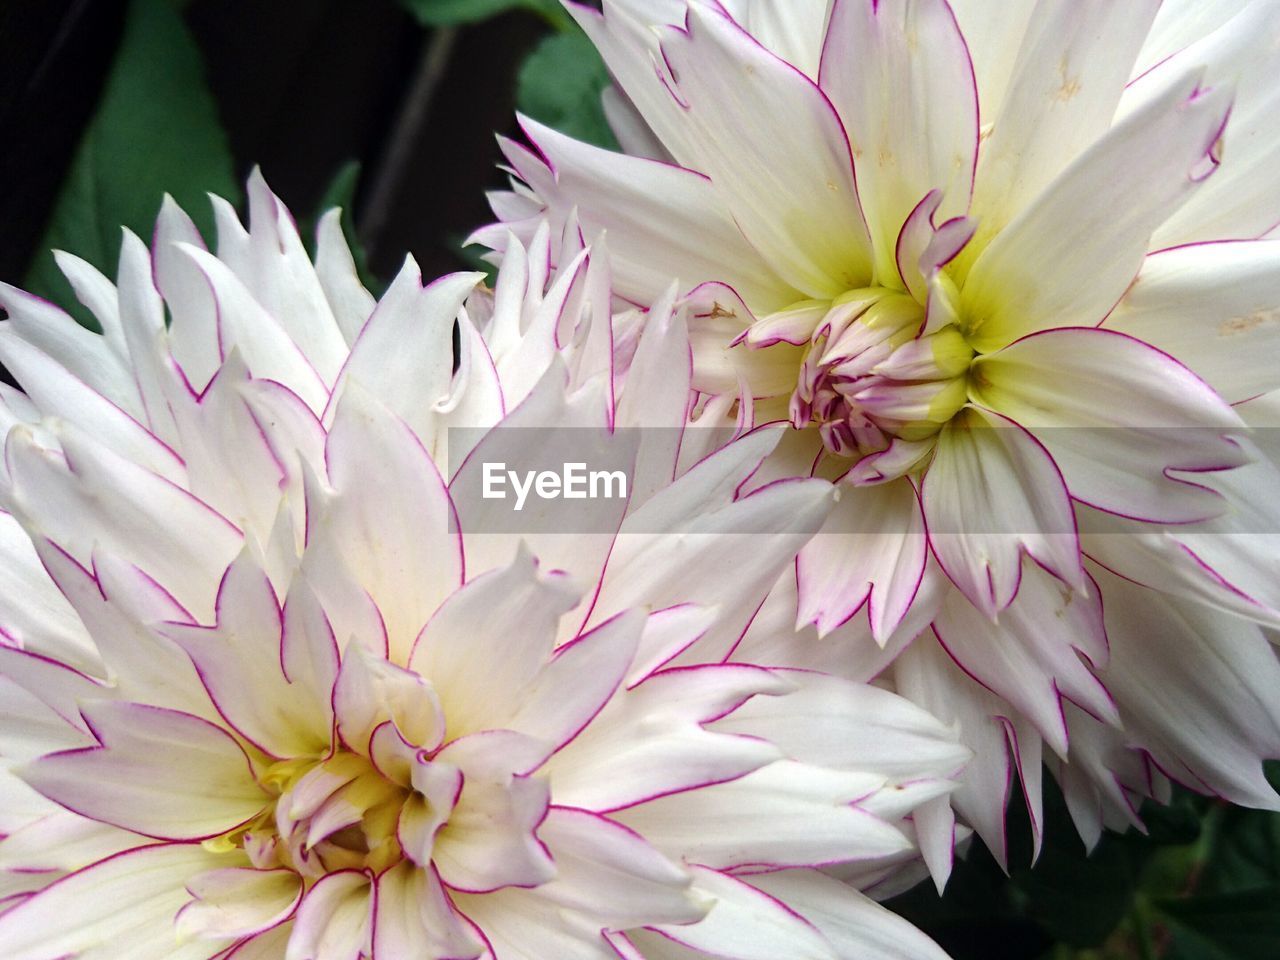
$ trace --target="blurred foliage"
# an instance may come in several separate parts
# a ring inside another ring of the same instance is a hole
[[[583,141],[614,150],[618,149],[617,142],[606,120],[601,103],[601,94],[610,82],[606,67],[585,34],[575,26],[572,30],[545,38],[526,60],[518,77],[517,103],[520,110],[534,119]]]
[[[565,28],[572,21],[558,0],[400,0],[417,17],[424,26],[440,26],[478,22],[514,9],[522,9],[534,12],[558,28]]]
[[[1272,960],[1280,955],[1280,814],[1234,807],[1177,788],[1170,806],[1148,803],[1141,812],[1147,832],[1105,833],[1093,851],[1086,854],[1052,778],[1045,777],[1045,842],[1039,858],[1032,866],[1029,820],[1018,798],[1009,809],[1010,869],[1007,876],[979,841],[957,864],[943,897],[926,883],[888,903],[930,934],[958,960]],[[1267,770],[1274,784],[1280,785],[1280,766]]]
[[[611,149],[617,149],[617,142],[605,118],[600,98],[610,79],[599,54],[558,0],[401,0],[425,25],[438,26],[475,22],[516,9],[529,10],[541,16],[558,31],[543,38],[522,65],[517,82],[517,104],[520,111],[537,120],[581,140]]]
[[[204,78],[200,53],[182,20],[176,0],[131,0],[122,41],[95,116],[83,137],[26,281],[28,289],[69,309],[83,322],[92,323],[55,265],[50,249],[63,249],[82,257],[114,278],[123,224],[148,240],[165,191],[186,208],[204,232],[211,226],[212,216],[204,193],[210,190],[237,203],[241,195],[228,144]]]

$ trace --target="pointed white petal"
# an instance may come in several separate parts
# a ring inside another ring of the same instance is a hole
[[[1084,580],[1077,535],[1066,484],[1047,449],[1019,423],[979,407],[968,407],[952,420],[939,437],[936,454],[923,480],[921,497],[932,549],[944,571],[976,607],[992,619],[1015,599],[1022,577],[1024,553],[1073,587],[1082,587]]]
[[[924,196],[937,189],[943,194],[938,223],[966,213],[973,180],[978,144],[978,100],[969,52],[946,0],[917,2],[848,0],[833,5],[822,58],[819,85],[838,110],[852,148],[858,180],[857,188],[875,246],[876,272],[882,283],[896,275],[895,242],[909,215]]]
[[[83,705],[82,711],[100,746],[48,755],[29,764],[18,772],[30,785],[59,804],[85,816],[161,839],[203,839],[224,833],[263,811],[269,798],[256,782],[245,753],[229,734],[202,719],[174,711],[123,702],[97,701]]]
[[[973,398],[1035,433],[1057,464],[1072,498],[1103,510],[1154,522],[1187,522],[1221,514],[1225,506],[1221,497],[1193,475],[1237,467],[1248,461],[1248,454],[1227,433],[1243,424],[1238,415],[1211,388],[1173,358],[1125,334],[1104,329],[1073,328],[1047,331],[1028,336],[999,352],[979,359],[973,367]]]

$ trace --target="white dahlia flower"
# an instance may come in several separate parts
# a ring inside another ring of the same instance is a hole
[[[280,202],[254,177],[248,232],[221,202],[216,256],[173,204],[165,204],[152,251],[126,233],[117,286],[71,256],[60,263],[104,333],[88,333],[55,307],[3,286],[0,357],[24,390],[0,389],[5,449],[0,494],[0,955],[7,960],[507,960],[942,957],[930,940],[821,868],[872,883],[915,855],[913,807],[942,804],[967,753],[949,729],[893,692],[818,673],[702,657],[698,647],[737,632],[830,506],[829,484],[803,479],[734,495],[778,438],[760,430],[676,475],[672,450],[650,443],[631,475],[667,475],[634,510],[644,533],[518,538],[473,527],[436,455],[450,426],[634,423],[628,401],[672,344],[689,353],[676,316],[651,316],[623,389],[613,389],[611,345],[591,376],[590,317],[608,282],[582,258],[548,277],[545,230],[529,256],[512,254],[492,297],[470,274],[423,285],[411,263],[377,305],[358,282],[334,215],[323,220],[314,268]],[[478,441],[512,452],[526,432],[499,428]],[[557,347],[556,329],[575,343],[573,372]],[[450,345],[456,318],[462,345],[456,371]],[[740,575],[722,584],[730,556]]]
[[[536,218],[576,216],[588,234],[607,229],[619,296],[648,305],[675,279],[695,306],[693,390],[713,398],[741,396],[739,417],[794,426],[761,476],[827,476],[842,492],[824,530],[800,554],[796,581],[782,584],[770,619],[822,635],[790,649],[861,678],[882,672],[902,693],[960,724],[976,754],[956,804],[1002,857],[1004,806],[1017,765],[1038,836],[1042,744],[1084,837],[1135,822],[1138,800],[1165,795],[1170,777],[1237,803],[1277,808],[1259,760],[1280,755],[1280,668],[1263,629],[1280,626],[1280,450],[1247,425],[1271,425],[1280,375],[1280,243],[1262,238],[1280,224],[1280,4],[1271,0],[809,0],[605,1],[603,12],[570,5],[617,81],[605,104],[627,155],[610,154],[526,121],[532,149],[505,142],[516,188],[492,198],[501,223],[476,236],[500,252]]]

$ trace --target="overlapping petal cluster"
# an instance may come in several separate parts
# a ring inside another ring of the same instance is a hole
[[[23,389],[0,388],[5,456],[0,475],[0,835],[0,954],[9,960],[127,957],[131,960],[447,960],[940,957],[937,947],[861,893],[918,856],[912,810],[943,804],[968,753],[951,729],[896,694],[847,679],[729,656],[766,591],[831,508],[830,485],[802,478],[739,492],[780,435],[759,430],[706,456],[692,430],[683,445],[642,444],[631,493],[607,535],[495,535],[453,497],[454,465],[519,446],[522,426],[684,426],[690,349],[680,314],[656,306],[618,373],[608,275],[584,248],[549,273],[550,229],[512,246],[494,292],[461,274],[424,286],[411,261],[377,304],[360,284],[334,214],[323,219],[313,266],[285,209],[255,175],[248,230],[220,200],[216,255],[172,202],[161,213],[152,250],[126,233],[117,284],[71,256],[60,265],[103,331],[93,335],[51,305],[4,286],[0,357]],[[470,450],[446,450],[454,426],[482,429]]]
[[[773,629],[790,616],[800,630],[791,655],[834,668],[861,679],[877,676],[945,718],[958,720],[976,754],[955,805],[1001,857],[1004,811],[1016,766],[1039,834],[1042,746],[1084,836],[1135,823],[1141,798],[1167,796],[1168,776],[1239,803],[1277,807],[1259,761],[1280,754],[1280,668],[1265,631],[1280,626],[1277,456],[1267,434],[1279,386],[1280,244],[1264,237],[1280,223],[1279,139],[1271,119],[1280,91],[1280,5],[1273,2],[890,0],[604,2],[603,12],[572,6],[617,81],[605,104],[625,155],[593,148],[526,120],[531,147],[503,143],[517,182],[492,200],[502,223],[476,235],[499,253],[544,216],[608,233],[619,296],[645,307],[676,280],[693,312],[694,390],[701,398],[734,398],[738,420],[792,424],[761,478],[822,475],[838,483],[841,501],[765,609]]]

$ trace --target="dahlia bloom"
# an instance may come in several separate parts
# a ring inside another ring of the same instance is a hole
[[[911,810],[943,803],[967,754],[950,729],[892,692],[817,673],[702,657],[699,648],[741,625],[831,506],[828,483],[802,479],[735,496],[778,437],[759,430],[680,473],[662,445],[641,451],[634,471],[668,479],[620,510],[651,513],[639,534],[529,539],[491,534],[458,507],[440,454],[451,426],[632,423],[626,399],[670,346],[690,351],[676,315],[651,315],[623,388],[613,389],[612,347],[595,354],[588,326],[609,282],[582,257],[556,276],[547,275],[546,230],[527,255],[512,255],[492,296],[464,274],[423,286],[411,262],[377,305],[358,282],[334,215],[323,220],[313,267],[283,206],[255,176],[249,230],[218,200],[218,254],[208,252],[182,211],[166,203],[151,250],[126,233],[117,286],[71,256],[60,263],[104,333],[90,334],[53,306],[4,286],[0,356],[24,389],[0,388],[5,439],[0,522],[0,952],[6,959],[275,960],[606,958],[942,957],[925,936],[820,868],[850,872],[868,886],[917,855]],[[570,358],[538,331],[559,329],[578,347]],[[478,440],[512,447],[521,430],[495,429]],[[727,585],[717,573],[732,550],[742,575]],[[456,319],[463,343],[456,371],[450,345]],[[654,510],[672,532],[657,537]]]
[[[532,150],[506,141],[515,189],[491,198],[501,222],[476,237],[500,252],[535,219],[577,217],[587,234],[607,229],[618,294],[643,307],[675,279],[693,307],[694,389],[701,397],[740,397],[738,417],[793,426],[760,477],[820,475],[838,482],[841,500],[770,603],[772,629],[789,617],[808,637],[790,655],[886,683],[959,724],[976,753],[955,803],[1001,857],[1005,801],[1017,766],[1038,837],[1042,745],[1090,844],[1104,825],[1136,824],[1140,798],[1166,795],[1169,777],[1238,803],[1277,808],[1259,760],[1280,755],[1280,669],[1263,629],[1280,626],[1277,451],[1248,427],[1273,422],[1271,392],[1279,389],[1280,245],[1263,237],[1280,224],[1280,138],[1273,120],[1280,93],[1280,3],[1098,0],[817,0],[802,3],[605,0],[603,13],[570,4],[616,79],[605,106],[627,155],[609,154],[525,120]]]

